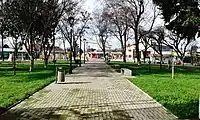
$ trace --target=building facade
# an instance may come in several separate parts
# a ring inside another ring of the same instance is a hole
[[[160,57],[160,54],[156,52],[157,51],[152,48],[149,48],[148,47],[147,52],[145,52],[145,48],[144,45],[140,43],[139,46],[140,60],[144,62],[148,62],[149,60],[152,61],[159,61]],[[126,48],[126,57],[127,61],[130,61],[137,62],[136,48],[135,44],[128,44]],[[167,46],[163,45],[162,47],[162,51],[163,57],[164,60],[170,58],[172,50],[172,49]],[[155,49],[157,49],[159,48],[155,46]]]

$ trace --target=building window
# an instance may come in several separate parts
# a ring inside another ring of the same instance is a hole
[[[131,58],[131,55],[129,55],[129,58]]]
[[[130,50],[132,49],[128,50],[130,52],[133,50]]]

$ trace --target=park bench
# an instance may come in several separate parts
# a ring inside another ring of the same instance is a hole
[[[120,69],[120,65],[114,65],[114,69]]]
[[[125,68],[121,68],[121,74],[125,76],[132,76],[132,70]]]
[[[110,66],[115,69],[120,69],[120,65],[114,65],[116,64]]]

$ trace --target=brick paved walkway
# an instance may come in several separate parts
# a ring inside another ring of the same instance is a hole
[[[1,120],[53,120],[173,120],[177,118],[170,113],[163,107],[146,94],[139,89],[124,78],[122,78],[119,74],[115,72],[107,66],[103,62],[99,61],[93,61],[83,66],[78,68],[73,71],[75,74],[66,76],[67,84],[57,84],[53,83],[37,93],[28,99],[9,110],[8,112],[1,116]]]

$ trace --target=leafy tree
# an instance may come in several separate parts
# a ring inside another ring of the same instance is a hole
[[[56,28],[59,22],[59,21],[63,14],[64,10],[66,6],[66,2],[62,2],[62,6],[60,5],[59,4],[57,0],[48,0],[44,2],[40,11],[41,13],[39,17],[37,27],[36,26],[38,33],[39,31],[38,35],[41,36],[41,43],[42,47],[41,48],[43,49],[44,59],[45,67],[47,66],[48,60],[50,55],[52,51],[54,46],[55,46],[55,42]]]
[[[195,39],[196,34],[199,32],[200,18],[200,11],[199,4],[198,0],[153,0],[156,5],[158,5],[162,15],[165,22],[165,25],[168,30],[171,30],[174,34],[174,32],[179,35],[181,36],[181,38],[191,39]]]
[[[19,33],[18,33],[27,51],[30,58],[30,68],[29,72],[33,70],[34,63],[34,59],[43,51],[44,55],[45,67],[47,64],[47,62],[52,49],[55,44],[55,40],[54,38],[55,34],[55,30],[59,21],[59,20],[62,15],[63,11],[65,8],[66,3],[64,0],[60,3],[56,0],[45,0],[47,1],[39,0],[15,0],[9,1],[10,0],[6,1],[5,6],[6,20],[9,21],[9,24],[13,25],[17,28]]]
[[[37,36],[35,27],[36,25],[36,21],[38,20],[38,16],[40,5],[42,4],[43,0],[36,0],[38,1],[32,0],[15,0],[11,1],[6,1],[5,6],[6,20],[11,22],[8,24],[15,24],[15,25],[18,29],[24,45],[27,51],[30,58],[30,71],[34,70],[33,69],[34,61],[35,57],[34,50],[34,38]]]

